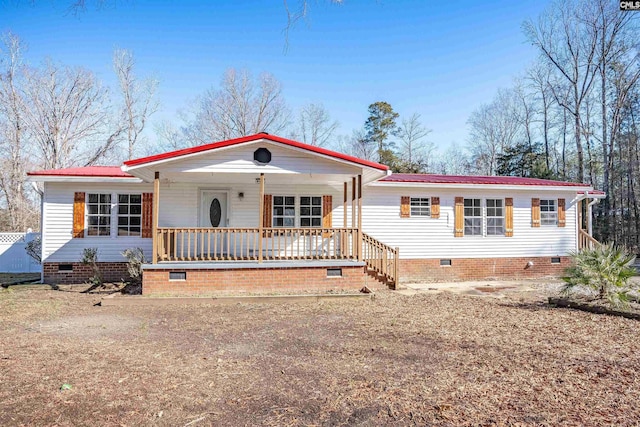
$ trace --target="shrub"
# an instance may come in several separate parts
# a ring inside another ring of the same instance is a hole
[[[102,273],[98,265],[98,248],[85,248],[83,251],[83,257],[81,261],[82,263],[91,267],[93,273],[93,277],[89,278],[89,283],[94,287],[101,286],[103,283]]]
[[[39,263],[41,263],[41,238],[39,235],[32,240],[27,243],[25,249],[28,255]]]
[[[562,291],[566,296],[575,288],[582,288],[596,293],[598,299],[604,300],[613,306],[627,305],[629,300],[629,292],[635,289],[628,281],[636,273],[633,265],[635,261],[635,256],[622,247],[618,247],[611,244],[607,244],[597,248],[585,250],[572,254],[574,265],[567,269],[567,277],[563,278],[566,283]]]
[[[139,248],[129,248],[122,252],[122,254],[127,260],[128,264],[127,266],[129,275],[130,275],[132,283],[140,283],[142,276],[142,264],[147,262],[144,256],[144,253],[142,249],[138,247]]]

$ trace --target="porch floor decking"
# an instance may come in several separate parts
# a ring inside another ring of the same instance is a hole
[[[276,269],[299,268],[316,268],[339,267],[363,267],[367,264],[362,261],[343,259],[327,259],[323,260],[266,260],[261,263],[247,260],[229,261],[162,261],[155,264],[143,264],[142,270],[161,270],[174,269],[187,270],[191,269],[202,270],[220,270],[243,269]]]

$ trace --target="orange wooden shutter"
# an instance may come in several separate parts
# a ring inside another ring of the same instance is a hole
[[[152,238],[153,222],[153,193],[143,193],[142,198],[142,225],[141,238]]]
[[[505,237],[513,237],[513,198],[505,198]]]
[[[455,218],[454,237],[464,237],[464,197],[455,197]]]
[[[85,192],[75,192],[74,196],[73,213],[73,238],[84,238],[85,210]]]
[[[566,199],[562,198],[557,200],[558,206],[558,227],[565,227],[566,223],[566,209],[565,200]]]
[[[531,201],[531,211],[532,227],[540,227],[541,222],[540,221],[540,199],[538,198],[532,198]]]
[[[263,223],[263,227],[269,228],[272,227],[272,216],[273,212],[272,203],[272,195],[269,195],[265,194],[264,197],[264,204],[263,217],[262,219]]]
[[[410,197],[408,196],[401,196],[401,206],[400,217],[402,218],[406,218],[410,217]]]
[[[322,222],[322,228],[332,228],[332,195],[323,195],[323,199],[322,201],[323,205],[322,214],[323,215]]]
[[[332,227],[332,195],[323,195],[322,202],[322,228],[328,229]],[[331,233],[323,233],[323,237],[329,237]]]
[[[432,218],[436,219],[440,217],[440,201],[439,197],[431,197],[431,218]]]

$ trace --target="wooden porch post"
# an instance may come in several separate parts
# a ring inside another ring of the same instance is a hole
[[[352,229],[356,229],[356,214],[355,210],[356,206],[356,177],[352,177],[351,206],[351,225]],[[357,234],[352,236],[352,256],[357,256],[357,239],[358,237]]]
[[[263,263],[263,228],[264,206],[264,188],[265,182],[264,173],[261,173],[260,176],[259,205],[259,224],[258,228],[259,230],[258,237],[259,241],[258,248],[258,263]]]
[[[152,216],[152,264],[156,264],[158,259],[158,235],[157,235],[159,211],[159,203],[160,181],[160,173],[156,170],[154,178],[153,203]]]
[[[363,232],[362,229],[362,177],[361,173],[358,177],[358,221],[357,219],[358,225],[358,260],[361,261],[363,260],[362,245]]]
[[[344,219],[343,224],[343,228],[347,229],[347,207],[348,193],[348,183],[344,181],[344,186],[343,191],[344,189],[343,206],[343,215]]]

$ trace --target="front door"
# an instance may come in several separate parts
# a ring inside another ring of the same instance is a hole
[[[227,205],[227,193],[213,190],[202,190],[200,196],[201,203],[200,207],[199,226],[207,228],[224,228],[228,226]],[[218,232],[206,233],[200,233],[199,238],[203,240],[197,242],[197,251],[201,256],[214,259],[227,256],[229,251],[228,237],[223,229]]]
[[[199,223],[199,227],[210,227],[214,228],[223,227],[227,227],[228,223],[227,212],[227,193],[213,190],[201,190],[201,203]]]

